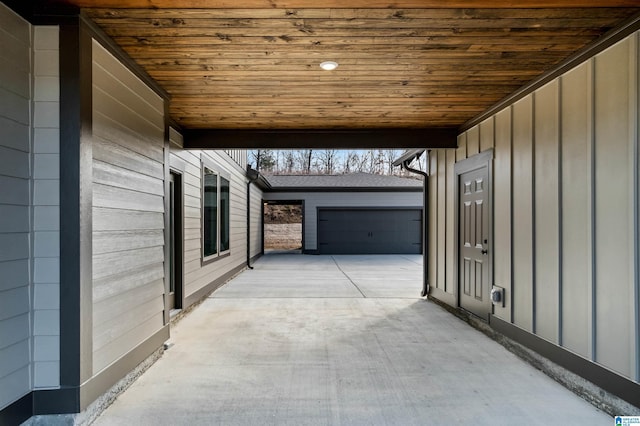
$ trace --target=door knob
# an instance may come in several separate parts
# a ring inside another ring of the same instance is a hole
[[[487,249],[483,249],[482,248],[481,253],[484,255],[488,254],[488,250]]]

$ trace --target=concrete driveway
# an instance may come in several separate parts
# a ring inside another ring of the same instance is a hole
[[[612,419],[440,307],[418,297],[421,289],[421,256],[312,256],[276,254],[260,258],[254,269],[241,274],[219,290],[172,329],[172,347],[98,418],[96,425],[433,425],[452,424],[494,425],[611,424]]]

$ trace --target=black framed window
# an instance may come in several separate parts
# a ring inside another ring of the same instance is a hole
[[[230,246],[230,181],[220,176],[220,250],[223,251],[229,250]]]
[[[218,175],[207,167],[204,167],[203,178],[203,257],[205,258],[218,254],[218,249]]]
[[[202,255],[203,261],[213,260],[217,257],[226,254],[230,249],[230,179],[215,171],[213,166],[206,165],[203,158],[202,175]]]

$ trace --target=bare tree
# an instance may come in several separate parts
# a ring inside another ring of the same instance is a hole
[[[343,172],[346,173],[350,173],[358,171],[360,160],[359,156],[357,151],[349,151],[345,157],[344,161]]]
[[[287,153],[286,161],[287,167],[287,173],[291,174],[294,170],[296,165],[295,157],[294,156],[293,151],[289,150]]]
[[[384,155],[383,150],[367,150],[365,160],[365,167],[364,171],[368,173],[375,174],[383,174],[384,170]]]
[[[371,154],[370,150],[366,151],[363,151],[360,155],[359,157],[356,157],[358,161],[356,167],[354,171],[361,172],[368,172],[369,170],[369,166]]]
[[[275,162],[273,171],[271,171],[275,174],[280,174],[281,172],[280,163],[281,165],[280,159],[281,155],[281,151],[280,150],[276,150],[275,152],[274,159]]]
[[[325,150],[319,151],[317,158],[318,162],[318,169],[323,173],[328,174],[332,174],[336,171],[337,151],[338,150],[332,149]]]
[[[249,160],[259,170],[275,173],[298,174],[323,173],[328,174],[366,172],[367,173],[406,176],[413,176],[399,167],[393,167],[392,162],[402,154],[402,150],[387,149],[339,151],[334,149],[320,150],[276,150],[261,149],[249,151]],[[426,155],[422,155],[418,161],[414,161],[412,167],[422,170],[426,170]]]
[[[305,174],[310,174],[313,163],[314,156],[314,152],[311,148],[306,150],[301,150],[295,151],[294,157],[295,169],[298,172]]]
[[[384,151],[384,163],[386,171],[385,174],[391,175],[395,175],[400,174],[401,168],[393,166],[393,161],[401,155],[401,151],[393,149],[389,149]]]
[[[311,167],[313,155],[313,150],[309,149],[311,150],[308,150],[306,168],[306,172],[308,175],[311,171]]]

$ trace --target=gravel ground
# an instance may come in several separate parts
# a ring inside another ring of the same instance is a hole
[[[302,223],[295,223],[293,224],[264,224],[264,239],[265,249],[302,249]]]

